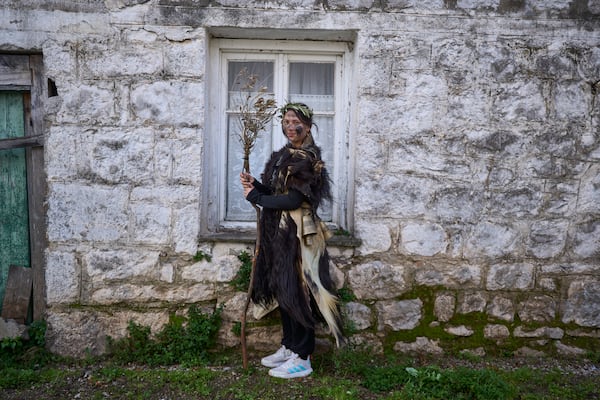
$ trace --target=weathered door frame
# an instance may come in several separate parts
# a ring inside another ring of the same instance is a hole
[[[43,319],[46,305],[45,286],[45,259],[44,254],[47,246],[46,231],[46,214],[44,204],[47,191],[46,176],[44,166],[44,133],[43,100],[47,91],[47,82],[43,74],[43,66],[42,55],[0,54],[0,90],[17,91],[23,92],[24,98],[25,128],[25,136],[21,138],[5,139],[0,140],[0,149],[26,148],[27,184],[29,216],[30,240],[30,261],[33,274],[33,320]]]

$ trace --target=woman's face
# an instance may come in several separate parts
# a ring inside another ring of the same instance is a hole
[[[304,123],[297,117],[295,112],[289,109],[284,115],[282,122],[283,129],[286,136],[293,147],[299,148],[302,144],[308,135],[310,131],[310,126]]]

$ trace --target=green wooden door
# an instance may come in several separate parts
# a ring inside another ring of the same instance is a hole
[[[25,151],[24,147],[7,150],[0,150],[0,312],[4,295],[10,265],[30,267],[29,220],[27,190],[27,177]],[[23,94],[19,92],[5,91],[0,91],[0,140],[10,138],[25,136],[23,100]]]

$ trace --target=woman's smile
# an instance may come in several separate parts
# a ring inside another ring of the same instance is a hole
[[[290,142],[294,147],[300,147],[309,133],[309,129],[296,115],[293,111],[287,111],[282,121],[286,136]]]

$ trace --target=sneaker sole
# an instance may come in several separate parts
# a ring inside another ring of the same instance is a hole
[[[293,373],[290,374],[285,371],[269,370],[269,375],[279,378],[286,379],[298,378],[305,377],[311,374],[313,370],[312,369],[309,369],[305,370]]]
[[[261,364],[266,367],[273,368],[279,367],[279,366],[283,365],[284,362],[288,360],[286,360],[279,362],[273,362],[261,360]]]

